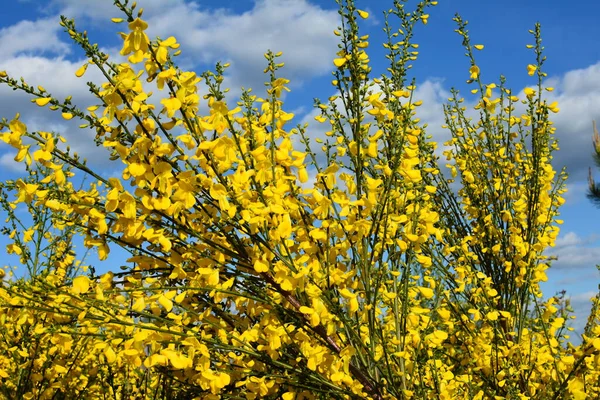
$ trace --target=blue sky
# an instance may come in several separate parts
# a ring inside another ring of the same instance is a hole
[[[468,21],[472,44],[485,44],[485,50],[475,53],[485,83],[497,82],[500,74],[507,76],[509,86],[517,93],[535,81],[527,75],[526,66],[534,60],[533,52],[524,46],[533,40],[528,30],[540,21],[547,60],[545,68],[552,86],[556,88],[549,99],[558,101],[561,112],[553,118],[562,150],[556,154],[555,167],[566,166],[569,174],[567,202],[562,209],[564,224],[556,247],[549,252],[559,258],[549,273],[550,281],[544,286],[548,295],[565,288],[572,297],[581,327],[589,310],[589,298],[595,294],[600,276],[594,266],[600,259],[600,244],[596,222],[600,214],[585,198],[588,166],[593,166],[591,155],[592,120],[600,118],[600,26],[596,21],[600,11],[600,2],[571,3],[559,0],[443,1],[430,10],[429,24],[418,26],[414,42],[419,44],[419,57],[411,71],[418,84],[416,97],[425,101],[419,115],[429,126],[429,132],[440,141],[444,139],[442,106],[452,86],[461,89],[468,104],[474,104],[465,84],[469,66],[452,18],[457,11]],[[313,97],[325,99],[334,94],[330,81],[337,41],[332,32],[340,21],[334,0],[138,0],[150,25],[149,36],[175,36],[182,45],[181,65],[199,73],[214,66],[215,61],[232,62],[225,81],[233,96],[240,93],[240,86],[263,90],[264,54],[267,49],[283,51],[286,67],[280,74],[291,80],[292,92],[287,95],[286,108],[296,113],[295,122],[314,122]],[[117,32],[123,28],[110,22],[110,18],[121,16],[110,0],[19,0],[5,3],[0,19],[0,69],[16,77],[24,76],[29,84],[41,84],[58,98],[73,95],[76,104],[84,106],[94,103],[85,86],[85,80],[101,81],[99,75],[90,69],[84,79],[75,79],[74,72],[85,62],[82,52],[73,46],[58,24],[60,14],[75,18],[78,27],[87,30],[91,39],[116,58],[121,45]],[[96,168],[107,167],[105,155],[93,148],[91,131],[84,131],[29,103],[27,97],[0,87],[0,116],[10,118],[19,111],[24,121],[34,129],[61,131]],[[375,76],[386,68],[383,47],[383,9],[392,6],[392,0],[357,0],[357,6],[370,12],[371,16],[362,26],[362,33],[371,35],[369,52]],[[18,175],[10,148],[0,145],[0,173],[3,179]]]

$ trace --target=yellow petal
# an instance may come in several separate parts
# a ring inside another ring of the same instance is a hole
[[[167,312],[169,312],[172,310],[173,306],[173,302],[163,295],[161,295],[158,300],[158,303],[164,307]]]
[[[269,266],[265,261],[261,260],[257,260],[254,264],[254,267],[255,271],[260,273],[269,271]]]
[[[128,168],[129,172],[132,176],[137,177],[142,175],[146,173],[146,168],[144,164],[136,163],[131,163]]]
[[[290,218],[287,214],[283,216],[282,220],[277,229],[280,238],[285,239],[286,239],[291,235],[292,231],[291,219]]]
[[[19,150],[17,154],[14,159],[15,161],[20,162],[28,155],[29,145],[25,146],[22,146]]]
[[[73,114],[69,113],[62,113],[62,117],[66,120],[69,120],[73,118]]]
[[[531,96],[535,95],[535,90],[531,88],[526,88],[525,87],[524,92],[527,97],[531,97]]]
[[[490,321],[496,321],[498,318],[499,313],[496,311],[491,311],[486,314],[486,318]]]
[[[124,19],[122,18],[113,18],[110,20],[114,23],[119,23],[123,22]]]
[[[140,312],[145,308],[145,302],[143,297],[139,297],[134,303],[131,308],[133,311]]]
[[[304,314],[309,314],[309,315],[314,313],[314,310],[312,308],[305,306],[301,306],[299,309],[300,312]]]
[[[480,71],[479,67],[475,65],[474,65],[469,69],[470,75],[471,73],[470,78],[473,79],[477,79],[479,75]]]
[[[350,313],[351,312],[353,313],[359,310],[359,304],[357,299],[355,298],[351,298],[349,302]]]
[[[437,312],[443,320],[448,320],[450,317],[450,313],[448,310],[444,309],[438,309]]]
[[[179,353],[168,351],[170,352],[166,352],[166,355],[168,359],[171,363],[174,369],[184,369],[191,365],[191,360],[183,355]]]
[[[39,106],[41,107],[46,105],[53,99],[49,97],[45,97],[47,98],[39,98],[35,100],[35,103]]]
[[[73,279],[73,292],[77,294],[81,294],[85,293],[89,290],[90,286],[90,281],[88,277],[84,276],[79,276]]]
[[[474,45],[473,47],[478,50],[482,50],[484,47],[484,45],[478,44],[479,45]]]
[[[75,72],[76,77],[82,77],[86,71],[87,69],[88,64],[87,63],[83,65]]]
[[[337,58],[333,60],[334,65],[339,68],[340,67],[342,67],[346,62],[347,61],[346,58]]]
[[[301,183],[305,183],[307,182],[309,178],[308,173],[305,167],[300,167],[298,171],[298,176],[299,180]]]
[[[106,347],[104,351],[104,354],[108,363],[111,364],[116,360],[116,355],[114,351],[111,347]]]
[[[433,298],[434,294],[434,292],[431,288],[423,287],[419,287],[418,289],[422,296],[426,298],[426,299],[430,299]]]
[[[357,12],[360,17],[364,19],[367,19],[369,15],[369,13],[365,11],[361,10],[358,10],[357,8]]]

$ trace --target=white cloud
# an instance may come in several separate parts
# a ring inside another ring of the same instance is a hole
[[[561,111],[552,117],[557,129],[557,136],[561,150],[557,152],[555,158],[557,167],[565,165],[572,180],[581,181],[587,179],[588,168],[594,165],[592,157],[592,120],[600,120],[600,62],[585,68],[568,71],[563,76],[551,78],[548,83],[555,87],[555,91],[548,94],[548,100],[553,101],[557,100]]]
[[[583,241],[575,232],[567,232],[567,233],[558,237],[555,244],[556,248],[566,247],[571,246],[581,245]]]
[[[595,297],[597,293],[596,291],[586,291],[586,292],[573,295],[569,297],[569,292],[567,295],[570,299],[571,305],[574,311],[574,314],[577,318],[571,322],[571,326],[575,329],[573,330],[578,334],[582,334],[586,326],[588,317],[590,314],[592,304],[591,299]]]
[[[303,80],[327,73],[333,67],[331,62],[337,50],[337,39],[332,32],[332,28],[338,23],[339,17],[335,11],[325,10],[304,0],[258,0],[252,9],[241,14],[234,14],[230,11],[222,9],[207,11],[202,10],[194,3],[178,3],[156,15],[149,17],[150,34],[163,36],[174,35],[182,44],[183,56],[191,58],[197,62],[213,64],[217,61],[231,62],[231,67],[228,71],[232,90],[237,90],[241,86],[262,90],[264,81],[269,80],[262,72],[267,65],[263,55],[268,49],[274,52],[283,51],[283,56],[279,59],[287,65],[279,74],[292,80],[292,86]],[[186,19],[181,19],[181,15],[186,15]]]
[[[0,60],[0,70],[5,70],[12,77],[18,78],[23,77],[28,84],[33,86],[42,85],[52,96],[61,100],[70,95],[73,97],[73,103],[82,109],[97,102],[89,92],[86,84],[87,80],[98,82],[105,80],[100,73],[91,66],[83,79],[77,78],[74,73],[84,62],[84,60],[72,62],[61,57],[53,58],[20,55],[9,59]],[[53,131],[58,132],[68,139],[69,144],[73,149],[91,161],[105,161],[104,151],[97,151],[93,143],[94,132],[88,129],[78,129],[79,121],[66,121],[62,119],[60,112],[52,112],[46,108],[41,108],[31,103],[32,96],[20,91],[15,92],[3,84],[0,88],[0,108],[2,112],[1,117],[12,118],[18,113],[22,114],[20,118],[27,125],[29,131]]]
[[[339,18],[336,12],[324,10],[303,0],[258,0],[248,12],[237,14],[224,8],[203,10],[196,3],[174,0],[168,6],[161,0],[140,0],[138,4],[145,9],[144,17],[150,24],[149,37],[175,35],[182,43],[183,54],[180,61],[190,69],[197,69],[198,63],[213,63],[219,60],[232,62],[232,67],[227,70],[224,85],[231,88],[228,99],[240,94],[240,86],[253,88],[259,95],[264,89],[263,82],[269,78],[262,73],[267,63],[262,54],[268,49],[285,52],[281,60],[287,63],[281,75],[292,80],[291,86],[330,70],[337,41],[331,30]],[[0,61],[0,70],[5,70],[13,77],[22,77],[31,85],[43,85],[55,98],[63,99],[72,94],[74,103],[83,108],[97,102],[88,91],[85,81],[102,82],[106,79],[91,65],[84,78],[78,80],[73,74],[86,60],[71,61],[63,57],[71,51],[69,45],[61,41],[58,34],[62,29],[58,24],[58,19],[53,17],[30,22],[23,21],[0,31],[0,49],[9,56]],[[87,0],[53,0],[45,9],[46,13],[59,13],[80,21],[78,28],[84,29],[86,24],[102,24],[103,28],[115,29],[109,18],[119,16],[119,10],[109,1]],[[1,86],[0,91],[0,106],[3,116],[10,118],[18,112],[22,114],[22,120],[29,124],[34,118],[42,130],[52,130],[47,126],[65,123],[58,114],[32,105],[29,96]],[[61,131],[76,151],[93,161],[104,160],[104,152],[96,150],[92,142],[93,132],[63,125]],[[112,61],[119,61],[118,49],[108,49]],[[200,94],[207,92],[201,83]]]
[[[0,165],[3,169],[7,169],[12,172],[16,172],[20,174],[25,172],[24,164],[15,162],[14,157],[16,156],[16,152],[8,150],[10,151],[4,153],[0,155]],[[8,146],[2,146],[3,150]]]
[[[600,90],[600,64],[596,64],[583,69],[579,69],[567,72],[562,80],[561,85],[562,90],[566,93],[577,93],[581,95],[586,94],[594,94]]]
[[[92,98],[86,85],[86,81],[93,81],[98,82],[105,79],[100,72],[91,67],[87,71],[85,77],[80,79],[75,76],[75,72],[86,60],[72,61],[67,60],[62,57],[50,58],[39,56],[31,56],[21,55],[11,58],[5,58],[0,61],[0,70],[4,70],[11,76],[16,78],[23,77],[28,84],[33,85],[41,85],[50,92],[55,97],[64,98],[72,94],[74,103],[80,104],[84,97]],[[11,94],[10,99],[4,101],[11,102],[14,97]],[[1,88],[7,88],[3,84]]]
[[[571,180],[567,180],[566,189],[567,187],[567,192],[563,196],[566,205],[570,206],[583,203],[584,202],[589,203],[586,197],[588,190],[588,184],[587,180],[583,181],[572,182]]]
[[[32,21],[24,20],[6,28],[0,29],[0,52],[5,60],[21,53],[47,53],[63,55],[70,53],[70,45],[61,40],[59,33],[62,29],[59,24],[59,19],[56,17]]]
[[[158,36],[164,38],[174,35],[182,45],[181,61],[195,65],[199,63],[213,65],[216,61],[231,62],[232,66],[228,71],[228,83],[233,92],[242,86],[260,91],[266,78],[262,72],[266,65],[263,55],[267,50],[284,53],[280,60],[287,64],[281,74],[292,80],[292,85],[300,84],[302,80],[329,72],[338,42],[332,31],[340,19],[335,10],[326,10],[305,0],[257,0],[249,11],[237,14],[227,8],[205,9],[201,4],[179,0],[171,0],[168,5],[162,0],[139,0],[139,6],[144,8],[143,18],[149,22],[148,34],[151,38]],[[91,19],[97,23],[119,16],[120,11],[110,1],[88,0],[55,0],[51,3],[53,8],[70,17]]]
[[[58,10],[61,14],[71,18],[79,19],[83,17],[93,21],[102,23],[113,17],[124,17],[124,14],[115,6],[111,0],[52,0],[47,4],[46,9],[53,11]],[[138,6],[136,9],[144,8],[144,16],[160,13],[167,7],[177,7],[177,5],[183,4],[183,0],[170,0],[167,5],[164,0],[137,0]],[[130,6],[134,1],[129,1]]]
[[[597,235],[593,235],[583,238],[574,232],[568,232],[560,235],[557,239],[555,247],[547,250],[548,254],[557,256],[558,260],[552,263],[553,269],[560,269],[569,270],[580,269],[584,272],[594,270],[596,264],[600,262],[600,246]]]
[[[552,264],[553,268],[567,269],[582,268],[593,268],[596,263],[600,262],[600,247],[591,247],[569,246],[556,251],[558,252],[555,253],[559,259]]]

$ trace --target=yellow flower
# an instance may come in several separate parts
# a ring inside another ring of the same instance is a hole
[[[529,88],[529,87],[524,89],[524,92],[528,99],[531,99],[536,93],[536,92],[533,88]]]
[[[90,287],[90,279],[86,276],[79,276],[73,279],[73,283],[72,292],[75,294],[83,294],[88,292]]]
[[[35,100],[35,103],[39,106],[41,107],[46,105],[53,99],[49,97],[44,97],[46,98],[39,98]]]
[[[469,71],[470,75],[470,79],[477,79],[480,73],[480,70],[478,66],[474,65],[470,67]]]
[[[121,55],[127,55],[133,52],[140,51],[147,54],[148,50],[149,39],[144,30],[148,29],[148,24],[144,21],[137,17],[135,20],[129,23],[129,28],[132,32],[126,35],[123,46],[120,52]]]
[[[339,68],[341,68],[347,61],[347,59],[345,58],[337,58],[333,60],[334,65]]]
[[[82,77],[85,73],[87,69],[88,65],[88,63],[84,63],[75,73],[76,77]]]
[[[357,9],[358,10],[356,10],[359,16],[364,19],[367,19],[369,15],[369,13],[365,11]]]
[[[262,260],[256,260],[254,264],[254,269],[255,271],[260,273],[269,271],[269,267],[268,263]]]
[[[111,364],[115,362],[117,357],[117,356],[112,347],[109,346],[105,348],[103,353],[106,358],[107,363]]]
[[[182,104],[180,100],[178,98],[172,97],[170,98],[161,100],[161,103],[165,108],[168,117],[171,118],[174,116],[175,112],[181,109]]]
[[[156,61],[161,64],[167,63],[168,48],[175,49],[179,48],[181,46],[177,42],[175,37],[171,36],[166,39],[160,42],[157,50],[156,51]]]
[[[158,303],[168,312],[170,312],[172,310],[173,306],[173,302],[164,295],[160,295],[158,299]]]

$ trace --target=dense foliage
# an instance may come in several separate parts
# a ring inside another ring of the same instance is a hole
[[[60,23],[89,59],[75,74],[81,78],[89,67],[100,69],[106,81],[88,84],[98,103],[83,109],[0,71],[0,83],[31,96],[34,103],[81,121],[81,128],[96,131],[95,144],[108,152],[119,175],[110,177],[73,153],[60,133],[29,130],[19,116],[0,122],[1,138],[16,150],[15,162],[24,163],[28,176],[0,183],[0,200],[7,217],[8,252],[17,255],[30,274],[24,279],[11,279],[9,270],[0,288],[0,391],[6,399],[314,399],[359,398],[382,399],[591,399],[600,397],[600,330],[595,306],[580,345],[569,344],[567,303],[559,296],[544,298],[539,286],[552,262],[547,255],[559,232],[558,208],[563,202],[565,173],[556,173],[551,163],[556,144],[549,115],[559,109],[544,100],[544,59],[539,24],[531,31],[533,59],[526,72],[537,80],[521,100],[509,90],[503,77],[495,84],[484,82],[474,54],[484,46],[470,43],[466,21],[454,18],[469,61],[467,77],[478,100],[474,110],[467,110],[457,90],[444,108],[450,141],[437,145],[415,114],[423,102],[413,98],[415,83],[407,77],[418,50],[412,35],[416,24],[426,24],[435,1],[422,0],[412,9],[399,0],[385,16],[389,67],[383,76],[371,76],[368,35],[359,33],[359,21],[370,16],[349,1],[339,1],[341,21],[335,33],[340,39],[332,83],[337,93],[325,102],[315,100],[325,135],[316,139],[308,125],[289,126],[295,115],[286,111],[281,97],[289,81],[280,76],[279,53],[266,52],[267,95],[262,99],[246,89],[235,104],[222,85],[227,64],[200,75],[176,67],[179,45],[174,37],[149,40],[142,11],[122,0],[114,1],[123,16],[112,21],[127,27],[121,52],[128,62],[115,63],[66,17]],[[108,262],[115,247],[129,251],[128,267],[98,276],[77,251],[77,238]]]

